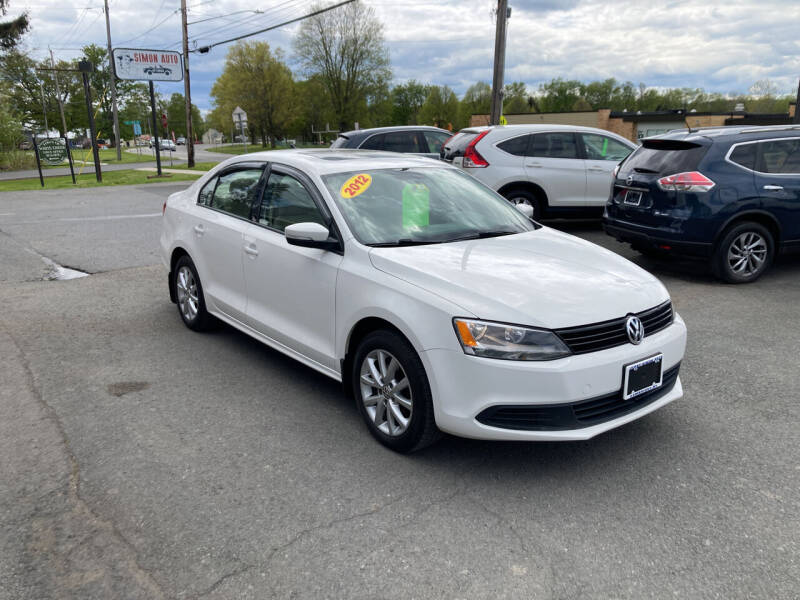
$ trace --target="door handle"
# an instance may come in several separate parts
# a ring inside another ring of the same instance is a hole
[[[537,163],[529,162],[524,165],[528,167],[533,167],[538,168],[542,167],[541,163]]]
[[[597,172],[603,172],[607,171],[603,168],[601,167],[588,167],[587,170]]]
[[[783,186],[775,185],[765,185],[764,184],[763,189],[769,191],[782,191],[784,190]]]
[[[205,231],[205,229],[203,225],[194,225],[194,230],[197,235],[202,235]]]
[[[254,257],[258,256],[259,252],[257,248],[253,245],[247,245],[243,247],[244,251],[244,252],[253,257]]]

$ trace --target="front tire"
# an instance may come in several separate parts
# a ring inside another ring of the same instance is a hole
[[[368,334],[359,345],[352,364],[351,382],[358,409],[372,435],[383,445],[398,452],[407,453],[420,449],[437,441],[441,435],[435,423],[431,391],[421,360],[409,343],[398,334],[384,329]]]
[[[201,283],[195,266],[188,254],[179,258],[174,267],[172,284],[174,287],[178,310],[182,320],[187,327],[195,331],[204,331],[210,329],[212,316],[207,312]]]
[[[712,261],[712,266],[715,274],[723,280],[729,283],[750,283],[759,278],[768,268],[774,258],[775,244],[773,237],[767,228],[756,222],[745,222],[735,226],[726,233],[716,248]]]

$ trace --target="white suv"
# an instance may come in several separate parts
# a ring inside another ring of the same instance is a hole
[[[534,208],[534,217],[600,214],[609,196],[614,167],[638,146],[626,139],[604,130],[586,127],[541,124],[467,128],[445,144],[444,154],[453,156],[453,164],[463,169],[514,203],[526,203]],[[447,144],[461,144],[464,149],[450,148]]]

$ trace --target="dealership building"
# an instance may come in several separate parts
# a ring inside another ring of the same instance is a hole
[[[772,114],[757,114],[740,111],[721,113],[698,112],[679,109],[666,111],[644,112],[612,111],[608,109],[602,109],[595,111],[586,111],[555,113],[524,113],[504,115],[509,125],[524,124],[555,124],[594,127],[610,131],[633,141],[637,141],[645,137],[661,134],[674,129],[702,127],[717,127],[733,125],[751,125],[756,126],[789,124],[793,122],[797,104],[791,103],[788,113]],[[479,126],[488,125],[489,115],[477,114],[471,117],[470,126]]]

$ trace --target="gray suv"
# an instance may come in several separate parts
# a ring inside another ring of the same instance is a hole
[[[339,134],[338,138],[332,143],[331,148],[345,148],[377,150],[423,155],[438,159],[444,142],[454,135],[449,131],[430,126],[397,126],[395,127],[385,127],[351,131]]]

